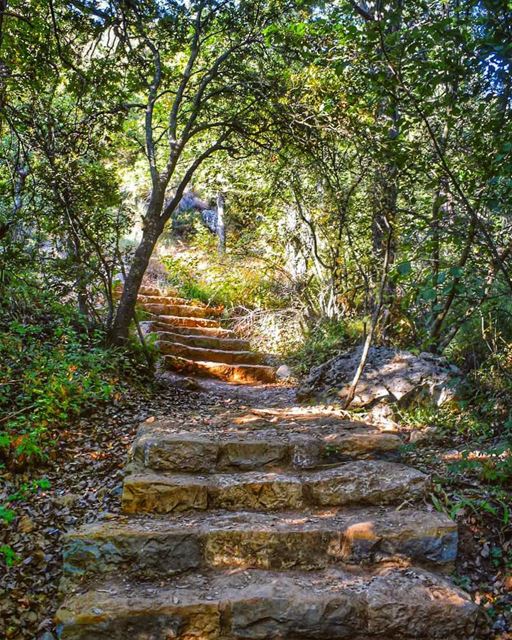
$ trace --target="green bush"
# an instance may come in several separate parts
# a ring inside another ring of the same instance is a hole
[[[0,451],[0,463],[16,469],[46,457],[52,442],[51,434],[61,427],[69,426],[70,422],[85,411],[110,400],[118,390],[121,376],[130,369],[129,361],[137,355],[105,347],[105,335],[101,329],[91,329],[74,309],[58,302],[50,295],[38,293],[31,309],[24,305],[11,304],[0,311]]]
[[[224,306],[228,309],[243,307],[247,309],[264,308],[276,309],[288,305],[289,295],[283,291],[283,284],[273,268],[265,266],[260,260],[232,252],[222,256],[217,255],[216,238],[204,232],[196,236],[194,248],[189,251],[182,251],[178,254],[163,257],[162,261],[168,271],[168,284],[177,290],[180,295],[187,298],[199,300],[205,303]]]
[[[55,294],[42,292],[33,286],[17,289],[16,295],[6,296],[0,314],[0,467],[5,467],[14,472],[22,471],[29,465],[34,466],[48,458],[52,448],[58,443],[59,430],[70,428],[74,420],[85,412],[111,400],[123,390],[123,379],[129,378],[132,383],[137,381],[138,372],[148,373],[141,350],[135,343],[127,350],[107,348],[103,329],[92,329],[74,308],[59,302]],[[16,517],[15,504],[25,498],[27,494],[49,488],[49,481],[44,477],[21,485],[15,494],[4,496],[4,504],[0,504],[0,522],[8,526]],[[19,560],[11,546],[3,545],[0,549],[0,557],[8,567]]]
[[[306,374],[311,367],[322,364],[341,351],[348,349],[361,341],[364,329],[364,320],[354,320],[340,321],[323,321],[312,328],[305,334],[303,345],[294,353],[290,355],[289,362],[299,374]]]
[[[477,368],[467,374],[464,398],[440,407],[418,407],[401,410],[400,415],[401,423],[413,429],[434,428],[434,436],[443,446],[457,444],[457,453],[452,460],[445,465],[437,490],[437,500],[441,499],[443,508],[453,516],[461,509],[467,507],[476,512],[494,515],[503,525],[508,525],[510,517],[510,487],[512,483],[512,362],[509,349],[504,348],[502,352],[491,355]],[[482,487],[481,491],[476,493],[473,487]]]

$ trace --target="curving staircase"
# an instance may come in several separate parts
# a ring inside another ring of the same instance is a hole
[[[263,364],[263,356],[251,350],[249,342],[238,337],[234,331],[223,328],[219,319],[223,312],[222,308],[214,307],[185,299],[172,294],[164,295],[157,288],[141,287],[138,298],[138,307],[150,314],[150,320],[145,323],[145,329],[156,334],[158,347],[163,357],[163,362],[167,368],[184,374],[215,378],[231,382],[244,383],[271,382],[275,381],[275,368]]]
[[[179,424],[173,419],[149,419],[141,425],[132,449],[122,494],[122,514],[67,534],[64,551],[64,583],[68,596],[57,615],[61,640],[343,640],[469,640],[476,637],[477,606],[447,578],[457,553],[457,528],[453,521],[443,514],[425,510],[424,499],[429,490],[429,477],[399,462],[400,436],[360,422],[349,422],[330,412],[297,407],[260,410],[212,417],[200,426],[195,419]]]

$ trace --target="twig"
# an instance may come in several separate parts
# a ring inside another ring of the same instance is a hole
[[[36,407],[36,404],[33,404],[20,410],[14,413],[4,417],[0,419],[0,424],[1,424],[10,420],[11,419]]]
[[[344,407],[346,411],[354,399],[358,383],[365,367],[371,345],[373,341],[383,304],[386,285],[387,281],[389,265],[392,230],[386,217],[385,220],[388,230],[385,255],[384,258],[383,271],[379,291],[377,303],[375,307],[369,332],[364,343],[360,361],[348,392]]]

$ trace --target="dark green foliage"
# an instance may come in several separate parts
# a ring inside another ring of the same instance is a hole
[[[52,446],[58,442],[58,429],[67,429],[82,413],[110,400],[120,390],[123,377],[128,377],[134,357],[130,352],[105,348],[105,331],[100,327],[92,328],[73,306],[64,304],[51,294],[45,293],[34,287],[26,289],[24,298],[14,294],[7,305],[0,307],[0,359],[2,363],[0,374],[0,459],[11,468],[22,468],[26,465],[45,458]]]
[[[361,341],[364,329],[363,322],[358,320],[328,321],[320,322],[311,328],[305,337],[303,346],[289,357],[290,364],[301,374],[305,374],[314,366],[321,364],[340,352],[349,349]]]

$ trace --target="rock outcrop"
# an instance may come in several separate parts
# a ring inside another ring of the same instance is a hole
[[[454,397],[457,384],[461,374],[457,367],[449,364],[442,358],[427,353],[415,354],[386,347],[370,347],[368,359],[357,388],[352,407],[374,408],[378,404],[391,404],[408,405],[416,403],[429,403],[440,405]],[[298,390],[297,395],[300,400],[310,399],[316,396],[336,396],[342,400],[346,395],[361,357],[362,346],[336,356],[322,365],[313,368]]]

